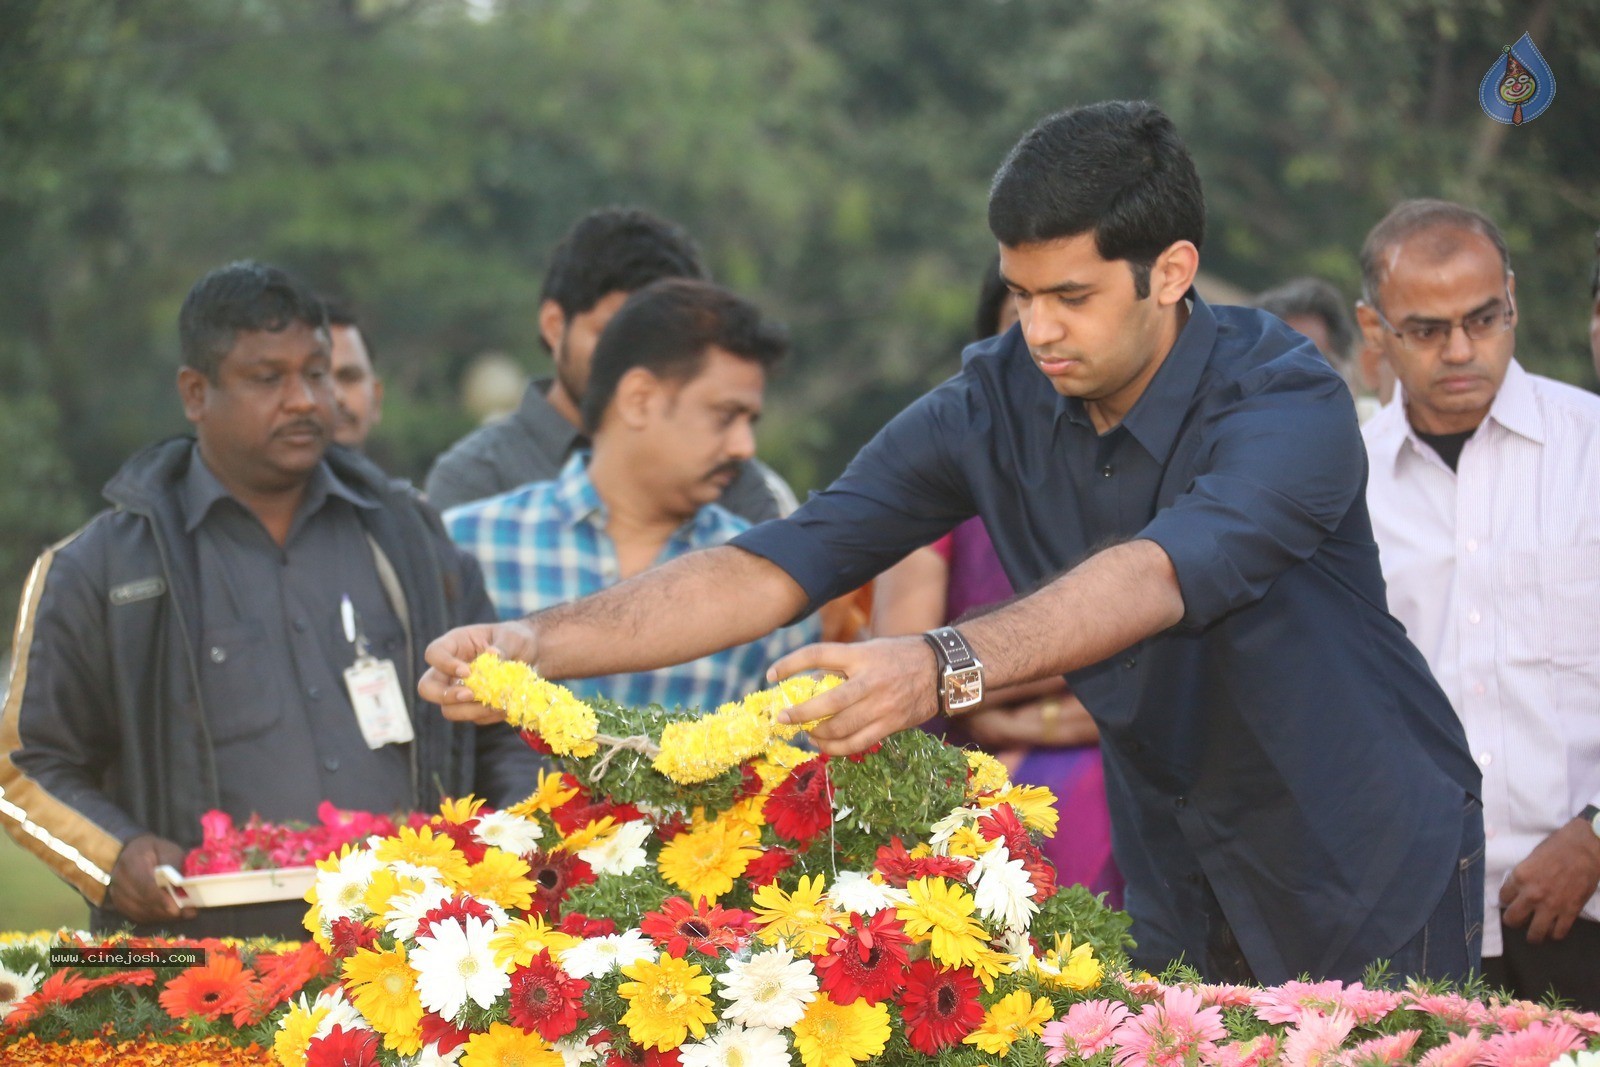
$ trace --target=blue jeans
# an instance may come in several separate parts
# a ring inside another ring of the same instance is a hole
[[[1480,965],[1484,909],[1484,836],[1481,803],[1469,796],[1464,807],[1461,849],[1456,871],[1450,879],[1445,892],[1425,925],[1409,942],[1396,952],[1390,962],[1390,974],[1397,977],[1422,977],[1465,981]]]

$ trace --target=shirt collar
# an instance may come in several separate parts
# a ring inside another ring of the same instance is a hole
[[[1543,444],[1545,439],[1543,421],[1530,375],[1513,359],[1485,419],[1535,443]],[[1406,415],[1403,385],[1396,382],[1394,398],[1373,417],[1366,430],[1371,453],[1393,464],[1398,462],[1402,447],[1408,441],[1419,454],[1429,454],[1432,450],[1424,447]]]
[[[180,500],[186,532],[192,533],[221,499],[235,499],[205,463],[196,444],[192,448],[191,459],[180,489]],[[348,485],[323,460],[311,473],[296,519],[314,514],[323,507],[330,497],[339,497],[360,508],[375,509],[379,506],[372,498]]]
[[[543,453],[564,458],[572,456],[576,450],[589,447],[588,438],[548,402],[547,395],[554,379],[539,379],[530,383],[518,408],[513,416],[536,442]]]
[[[1149,384],[1120,424],[1158,463],[1165,463],[1170,455],[1217,338],[1218,326],[1214,313],[1192,287],[1185,296],[1190,305],[1187,321]],[[1059,397],[1057,411],[1075,422],[1093,425],[1079,397]]]
[[[558,519],[569,528],[592,518],[600,525],[604,526],[606,519],[605,505],[588,474],[587,469],[591,454],[587,449],[580,449],[567,460],[555,482],[552,503]]]

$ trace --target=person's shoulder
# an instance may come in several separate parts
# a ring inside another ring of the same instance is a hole
[[[702,506],[696,514],[694,522],[698,540],[704,545],[724,543],[756,525],[750,519],[735,512],[720,503],[710,503]]]
[[[459,525],[509,520],[530,521],[553,508],[560,480],[545,480],[526,483],[513,489],[447,509],[442,514],[447,527],[453,529]]]
[[[1546,376],[1528,372],[1528,378],[1541,404],[1548,410],[1557,412],[1577,420],[1588,422],[1600,422],[1600,396],[1574,385]]]
[[[1338,371],[1324,359],[1311,342],[1291,329],[1279,318],[1259,309],[1229,305],[1209,305],[1218,326],[1210,369],[1224,378],[1236,382],[1243,391],[1311,386],[1317,389],[1346,386]]]

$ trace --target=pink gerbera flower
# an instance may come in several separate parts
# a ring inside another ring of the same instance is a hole
[[[1445,1043],[1427,1052],[1420,1060],[1418,1067],[1472,1067],[1480,1061],[1486,1042],[1480,1033],[1474,1030],[1464,1034],[1452,1034]]]
[[[1489,1011],[1494,1024],[1499,1030],[1511,1032],[1520,1031],[1533,1023],[1548,1020],[1552,1014],[1551,1009],[1529,1001],[1521,1000],[1503,1002],[1494,997],[1490,1002]]]
[[[1217,1042],[1226,1036],[1221,1007],[1203,1007],[1199,994],[1190,989],[1167,988],[1160,1004],[1147,1004],[1139,1014],[1126,1020],[1113,1032],[1112,1039],[1118,1047],[1113,1058],[1118,1066],[1131,1064],[1141,1067],[1172,1067],[1196,1056],[1204,1057],[1214,1051]]]
[[[1237,1007],[1245,1007],[1251,1005],[1256,990],[1249,986],[1226,984],[1201,984],[1197,988],[1203,1003],[1208,1006]]]
[[[1405,1007],[1436,1017],[1449,1025],[1480,1026],[1490,1021],[1490,1014],[1481,1002],[1469,999],[1458,993],[1430,993],[1412,987],[1404,996]]]
[[[1112,1032],[1129,1017],[1130,1011],[1124,1003],[1106,1000],[1081,1001],[1071,1006],[1064,1017],[1048,1024],[1043,1031],[1042,1039],[1047,1048],[1046,1061],[1052,1064],[1060,1064],[1070,1054],[1087,1060],[1111,1044]]]
[[[1568,1009],[1560,1012],[1559,1016],[1561,1020],[1575,1027],[1581,1032],[1591,1037],[1600,1036],[1600,1013],[1579,1011]]]
[[[1316,983],[1289,981],[1282,985],[1258,990],[1252,997],[1258,1019],[1271,1023],[1298,1023],[1306,1013],[1325,1014],[1335,1009],[1343,991],[1343,984],[1338,981],[1327,981]]]
[[[1340,1059],[1356,1067],[1394,1067],[1403,1063],[1420,1036],[1421,1031],[1413,1029],[1369,1039],[1358,1044]]]
[[[1245,1041],[1236,1041],[1220,1046],[1210,1055],[1203,1060],[1207,1067],[1261,1067],[1275,1059],[1278,1052],[1278,1041],[1274,1035],[1262,1034]]]
[[[1492,1067],[1546,1067],[1557,1058],[1568,1052],[1582,1047],[1584,1043],[1578,1029],[1565,1023],[1534,1022],[1518,1032],[1508,1032],[1495,1035],[1488,1040],[1482,1054],[1482,1062]]]
[[[1320,1067],[1331,1062],[1332,1056],[1341,1046],[1355,1025],[1354,1018],[1348,1011],[1337,1010],[1330,1014],[1307,1013],[1285,1036],[1282,1060],[1284,1067]]]

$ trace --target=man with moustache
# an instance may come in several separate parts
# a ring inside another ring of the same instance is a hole
[[[451,537],[480,561],[500,618],[510,619],[591,594],[685,554],[726,543],[752,525],[717,502],[755,451],[754,426],[761,413],[766,376],[788,349],[784,332],[749,303],[710,282],[671,278],[638,290],[614,313],[596,345],[581,417],[593,448],[575,453],[556,478],[450,510],[444,516]],[[570,687],[581,696],[602,696],[627,705],[712,709],[762,687],[769,664],[818,637],[817,623],[806,621],[668,669],[577,680]]]
[[[1600,397],[1526,371],[1514,357],[1519,306],[1506,243],[1494,223],[1479,211],[1441,200],[1412,200],[1396,206],[1368,235],[1361,254],[1364,298],[1357,312],[1368,343],[1393,367],[1400,395],[1363,428],[1371,466],[1367,496],[1392,610],[1425,656],[1458,715],[1483,776],[1486,855],[1483,909],[1483,969],[1489,984],[1535,1000],[1552,990],[1586,1010],[1600,1011],[1600,633],[1600,481]]]
[[[0,719],[0,823],[89,900],[92,926],[202,936],[304,937],[302,901],[181,910],[154,880],[158,864],[177,866],[201,837],[201,816],[218,809],[242,825],[250,816],[316,823],[320,804],[384,813],[435,809],[442,797],[476,792],[503,806],[528,794],[538,760],[508,728],[457,727],[395,685],[373,709],[353,700],[345,684],[361,653],[406,679],[419,667],[426,642],[449,627],[493,617],[476,565],[450,544],[431,509],[356,453],[329,445],[335,406],[325,308],[300,282],[274,267],[243,261],[209,272],[191,290],[180,311],[179,398],[196,434],[160,442],[131,458],[105,488],[113,507],[40,558],[26,588],[18,626],[13,682]]]

